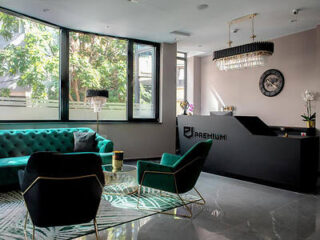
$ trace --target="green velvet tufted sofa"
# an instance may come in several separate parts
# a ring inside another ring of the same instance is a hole
[[[25,167],[31,154],[35,152],[49,151],[54,152],[59,152],[68,154],[72,154],[74,147],[74,140],[73,133],[78,131],[83,132],[93,132],[93,130],[89,128],[57,128],[53,129],[35,129],[13,130],[0,130],[0,187],[14,185],[18,183],[17,171]],[[113,147],[113,142],[104,138],[97,134],[96,137],[97,145],[96,152],[101,157],[103,164],[111,163]]]

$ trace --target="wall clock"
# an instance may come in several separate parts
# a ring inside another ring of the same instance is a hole
[[[265,71],[260,78],[259,85],[260,90],[265,96],[272,97],[278,95],[282,90],[284,86],[284,77],[282,73],[278,70],[274,69],[270,69],[270,70]]]

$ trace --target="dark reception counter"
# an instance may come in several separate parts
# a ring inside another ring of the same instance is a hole
[[[213,145],[203,169],[206,172],[248,180],[302,192],[307,192],[314,191],[316,187],[319,156],[319,137],[302,137],[298,135],[285,137],[279,136],[270,128],[257,117],[225,116],[188,116],[180,115],[178,119],[179,138],[180,150],[183,155],[192,145],[199,141],[207,139],[213,139]]]

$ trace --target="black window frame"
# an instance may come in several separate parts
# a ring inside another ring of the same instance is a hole
[[[69,117],[69,33],[72,32],[80,32],[79,33],[95,35],[105,37],[110,37],[118,39],[128,40],[127,69],[127,120],[99,120],[99,123],[115,123],[138,122],[150,122],[159,123],[160,121],[159,117],[160,95],[160,50],[161,44],[157,42],[154,42],[131,38],[122,37],[104,34],[86,31],[82,31],[61,26],[15,11],[6,8],[0,7],[0,11],[7,14],[37,22],[60,30],[59,39],[60,37],[60,51],[59,66],[60,86],[59,107],[59,120],[0,120],[0,123],[23,123],[42,122],[46,123],[50,122],[55,123],[95,123],[97,120],[70,120]],[[149,45],[155,47],[155,67],[155,108],[155,118],[133,118],[133,84],[134,80],[133,73],[133,49],[134,43]]]

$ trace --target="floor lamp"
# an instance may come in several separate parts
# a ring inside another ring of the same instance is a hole
[[[91,109],[92,107],[94,111],[97,115],[97,128],[96,130],[98,134],[99,132],[99,112],[103,111],[102,110],[102,106],[105,104],[108,97],[108,91],[106,90],[97,90],[89,89],[88,91],[87,89],[86,96],[88,102],[89,102]]]

